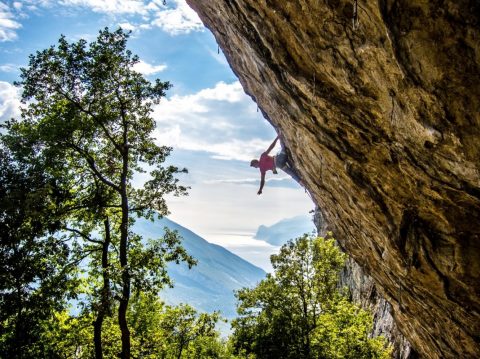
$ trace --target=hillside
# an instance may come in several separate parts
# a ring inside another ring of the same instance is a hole
[[[196,258],[198,262],[196,266],[189,270],[186,265],[169,264],[168,271],[175,284],[174,289],[168,289],[161,293],[162,299],[171,304],[187,303],[202,311],[211,312],[215,310],[220,310],[223,316],[229,319],[235,317],[235,299],[232,291],[245,287],[252,287],[267,274],[262,270],[220,246],[210,243],[186,228],[166,218],[152,222],[142,219],[137,220],[134,230],[145,238],[155,238],[162,235],[164,226],[177,231],[183,238],[183,245],[191,256]]]

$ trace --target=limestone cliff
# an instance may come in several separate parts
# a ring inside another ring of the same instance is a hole
[[[340,288],[347,287],[354,302],[369,310],[373,316],[373,330],[371,334],[375,336],[381,335],[385,337],[393,348],[392,356],[396,359],[414,359],[418,357],[417,353],[405,337],[399,330],[392,316],[391,305],[380,295],[376,285],[370,276],[366,274],[362,268],[350,257],[347,260],[346,265],[340,276],[339,285]],[[319,236],[325,236],[330,229],[324,218],[320,209],[316,208],[313,219]]]
[[[348,258],[345,269],[342,273],[340,281],[341,287],[347,286],[351,292],[353,301],[370,310],[373,316],[373,330],[372,334],[375,336],[381,335],[385,337],[393,347],[393,358],[398,359],[413,359],[418,357],[416,352],[406,338],[400,332],[392,316],[391,306],[379,293],[376,286],[371,277],[365,274],[363,270],[352,258]]]
[[[480,2],[476,0],[349,0],[187,0],[212,31],[245,89],[256,101],[269,121],[280,132],[309,191],[331,225],[342,246],[373,280],[391,306],[397,325],[419,353],[428,358],[480,358],[480,147]]]

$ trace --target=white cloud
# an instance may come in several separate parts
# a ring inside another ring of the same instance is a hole
[[[123,22],[125,23],[119,23],[118,25],[123,29],[128,31],[132,31],[136,30],[137,27],[134,25],[127,22]]]
[[[196,151],[204,151],[211,152],[214,159],[227,160],[238,160],[247,162],[252,160],[252,158],[257,158],[259,154],[267,148],[270,143],[269,141],[262,141],[258,139],[254,139],[245,141],[234,139],[229,141],[218,143],[211,143],[207,141],[203,141],[199,140],[190,142],[190,144],[184,144],[184,149]]]
[[[227,249],[233,253],[245,259],[251,263],[262,268],[267,272],[273,272],[270,260],[270,256],[273,254],[278,254],[280,247],[278,246],[274,246],[264,241],[260,240],[254,239],[252,235],[246,234],[217,233],[219,234],[212,234],[208,235],[208,241],[211,243],[217,244]]]
[[[41,8],[49,8],[49,9],[58,5],[58,2],[54,0],[24,0],[21,2],[16,2],[14,3],[14,7],[18,12],[19,10],[19,16],[23,18],[28,17],[28,12],[35,12],[39,10]]]
[[[146,9],[151,11],[155,11],[160,9],[160,8],[164,6],[162,1],[162,3],[161,4],[160,0],[154,0],[150,2],[146,5]]]
[[[234,179],[229,179],[211,180],[207,180],[202,183],[209,184],[220,184],[224,183],[245,184],[257,184],[260,180],[257,176],[256,178]],[[284,176],[285,177],[275,178],[268,178],[267,177],[266,182],[270,182],[290,180],[290,177]]]
[[[159,65],[153,65],[148,63],[141,60],[133,66],[133,69],[138,72],[146,76],[155,74],[160,72],[166,69],[167,65],[163,64]]]
[[[0,2],[0,42],[11,41],[16,40],[17,36],[16,30],[20,28],[21,24],[16,21],[13,14],[8,6],[2,2]]]
[[[20,104],[21,106],[20,97],[20,90],[14,86],[7,82],[0,81],[0,123],[4,123],[7,119],[8,120],[12,118],[18,118],[20,115]]]
[[[198,114],[204,114],[212,111],[212,115],[217,114],[223,110],[219,105],[231,105],[232,107],[236,104],[250,111],[255,107],[250,99],[244,92],[240,83],[237,81],[230,84],[223,82],[219,82],[212,88],[206,88],[192,95],[182,96],[175,95],[158,106],[158,121],[167,123],[171,123],[172,117],[177,122],[185,123],[190,122],[189,115],[190,113],[204,124],[210,123],[211,117],[199,117]],[[222,122],[232,122],[228,118]]]
[[[147,14],[146,3],[142,0],[62,0],[58,2],[60,5],[69,6],[76,6],[87,7],[95,12],[111,14]]]
[[[268,147],[272,139],[264,140],[258,137],[258,129],[265,125],[265,121],[260,113],[256,113],[256,106],[244,92],[238,81],[230,84],[219,82],[215,87],[204,89],[192,95],[182,96],[177,95],[165,100],[155,108],[153,115],[157,122],[156,138],[160,144],[172,146],[181,149],[195,151],[205,151],[210,153],[213,159],[249,161]]]
[[[0,71],[5,72],[14,72],[18,70],[20,66],[18,65],[7,63],[9,64],[6,64],[0,65]]]
[[[194,31],[204,31],[204,27],[199,17],[188,5],[185,0],[168,0],[167,5],[163,5],[163,0],[44,0],[25,0],[22,2],[16,1],[11,4],[18,17],[23,17],[28,16],[26,11],[36,11],[40,8],[45,8],[54,9],[59,6],[64,7],[80,7],[89,9],[94,12],[115,16],[119,15],[130,18],[136,15],[137,25],[133,24],[125,19],[118,25],[127,30],[139,30],[150,29],[155,26],[172,35],[185,34]],[[0,3],[0,41],[7,41],[16,39],[16,30],[22,26],[16,21],[11,9],[1,1]]]
[[[151,23],[172,35],[185,34],[194,31],[203,31],[204,27],[203,24],[198,16],[188,5],[184,0],[175,0],[176,7],[172,9],[166,9],[158,11],[155,16],[157,18]]]
[[[218,82],[214,88],[209,88],[201,90],[198,94],[198,97],[204,99],[208,100],[225,101],[232,103],[236,102],[240,102],[245,99],[250,102],[250,100],[244,93],[243,89],[240,83],[238,81],[231,84],[227,84],[223,82]]]
[[[269,187],[265,188],[262,195],[257,195],[257,188],[250,185],[240,185],[233,183],[225,183],[223,184],[199,184],[192,186],[188,197],[172,197],[167,199],[171,213],[169,218],[193,231],[210,242],[217,243],[253,262],[265,268],[265,264],[268,264],[268,256],[274,251],[274,247],[253,239],[255,233],[260,225],[272,225],[283,219],[307,214],[314,206],[311,200],[303,190],[298,188],[291,188]],[[255,246],[249,250],[257,250],[261,246],[265,249],[265,253],[256,259],[248,253],[248,245]],[[240,247],[245,248],[242,252]],[[260,257],[264,258],[261,262]]]
[[[179,149],[194,151],[202,151],[211,153],[212,159],[229,160],[249,161],[253,158],[257,158],[259,154],[269,146],[270,141],[263,141],[257,138],[249,140],[230,139],[225,135],[226,140],[216,143],[211,142],[207,138],[197,137],[188,133],[188,128],[183,134],[178,124],[166,130],[157,129],[157,140],[160,145],[167,145]]]

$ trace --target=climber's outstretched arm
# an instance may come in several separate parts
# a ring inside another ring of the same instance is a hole
[[[265,184],[265,172],[262,172],[261,175],[260,187],[258,192],[257,193],[258,195],[262,194],[262,191]]]
[[[270,146],[268,148],[264,153],[269,154],[269,152],[275,147],[277,140],[278,142],[279,137],[277,136]]]

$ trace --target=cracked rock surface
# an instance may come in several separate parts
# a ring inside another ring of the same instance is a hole
[[[258,104],[265,116],[280,133],[293,158],[298,171],[341,245],[375,282],[379,291],[391,305],[393,316],[400,330],[421,355],[428,358],[480,358],[480,169],[480,3],[476,0],[380,0],[376,1],[308,0],[187,0],[214,34],[245,90]]]

